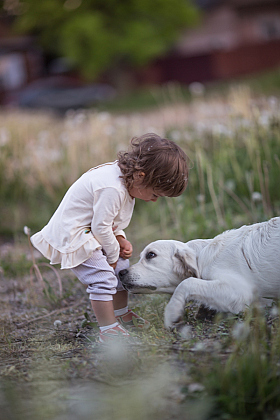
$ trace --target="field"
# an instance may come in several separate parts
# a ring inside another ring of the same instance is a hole
[[[1,302],[0,419],[7,420],[90,420],[125,420],[280,419],[280,346],[279,309],[276,301],[266,308],[255,307],[238,316],[223,314],[199,318],[195,301],[187,306],[182,327],[171,333],[163,328],[163,313],[168,297],[159,295],[131,296],[129,305],[152,323],[148,331],[135,333],[137,343],[128,347],[122,344],[105,351],[97,343],[98,330],[84,289],[70,272],[51,267],[30,245],[28,236],[41,228],[49,219],[68,187],[85,171],[97,164],[115,159],[118,151],[126,149],[131,138],[146,132],[154,132],[172,139],[182,146],[189,156],[190,164],[189,184],[186,192],[178,198],[162,198],[156,203],[137,202],[132,221],[126,232],[134,247],[132,263],[136,262],[143,247],[154,239],[174,239],[185,241],[196,238],[210,238],[224,230],[266,220],[280,214],[279,172],[280,168],[280,101],[277,96],[258,94],[246,84],[235,85],[222,92],[196,92],[186,101],[179,86],[170,85],[156,93],[159,106],[143,111],[125,112],[89,110],[72,111],[61,117],[46,113],[11,110],[0,112],[0,298]]]

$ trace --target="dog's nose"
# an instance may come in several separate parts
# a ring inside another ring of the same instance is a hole
[[[120,271],[119,274],[121,281],[123,279],[128,272],[128,270],[126,269],[124,269]]]

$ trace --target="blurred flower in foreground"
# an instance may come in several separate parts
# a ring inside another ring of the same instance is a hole
[[[25,235],[30,236],[31,232],[31,229],[26,226],[25,225],[23,230]]]
[[[199,204],[200,203],[204,203],[205,201],[205,195],[201,194],[198,194],[196,197],[196,198]]]
[[[228,179],[225,183],[225,186],[227,189],[232,191],[235,190],[236,186],[236,182],[232,179]]]
[[[205,90],[205,88],[203,84],[199,82],[194,82],[189,85],[189,89],[190,93],[194,96],[202,96],[204,94]]]
[[[186,325],[184,326],[180,329],[180,335],[182,339],[186,340],[190,340],[192,337],[192,328],[190,326]]]
[[[254,202],[261,202],[262,200],[262,194],[259,192],[253,192],[251,197]]]
[[[198,383],[193,383],[188,386],[188,392],[190,393],[201,392],[205,390],[205,388],[202,384]]]
[[[250,332],[250,328],[248,325],[243,322],[237,322],[233,328],[232,333],[233,338],[239,341],[245,341],[248,336]]]
[[[273,317],[275,317],[279,315],[278,307],[277,306],[273,306],[270,312],[270,315]]]

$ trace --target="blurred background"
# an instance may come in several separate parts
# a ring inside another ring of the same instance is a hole
[[[29,244],[26,232],[35,233],[47,223],[70,185],[84,172],[98,164],[114,160],[120,150],[126,150],[132,137],[152,132],[171,139],[180,145],[189,157],[189,181],[187,189],[180,197],[159,199],[156,203],[136,202],[134,214],[126,233],[134,248],[131,264],[136,262],[144,246],[157,239],[172,239],[185,242],[197,238],[211,238],[225,230],[263,221],[280,214],[280,0],[1,0],[0,5],[0,321],[0,418],[6,420],[93,420],[159,420],[203,420],[207,419],[274,420],[280,418],[279,361],[280,332],[277,307],[266,325],[249,312],[245,327],[253,326],[251,338],[241,344],[229,333],[236,319],[199,322],[191,305],[186,308],[185,340],[163,328],[163,313],[168,297],[159,295],[129,296],[139,314],[150,321],[152,327],[141,335],[142,348],[105,354],[95,346],[98,330],[84,290],[69,269],[60,271],[62,291],[58,289],[57,272]],[[34,275],[35,259],[42,273],[40,282]]]
[[[89,107],[139,89],[175,82],[187,87],[193,82],[206,83],[218,81],[228,81],[279,68],[280,62],[280,4],[278,0],[170,0],[142,1],[62,0],[3,0],[0,12],[0,105],[5,106],[14,106],[34,108],[51,108],[63,112],[70,108]]]
[[[141,0],[43,0],[3,0],[0,11],[0,149],[1,211],[0,234],[5,237],[16,237],[25,225],[36,231],[47,222],[67,189],[83,172],[104,161],[114,160],[119,150],[127,149],[130,138],[148,132],[154,132],[178,142],[190,156],[190,179],[187,194],[166,202],[162,200],[147,213],[145,203],[138,203],[130,233],[136,244],[136,256],[148,241],[163,238],[186,240],[196,237],[210,237],[224,229],[262,220],[279,213],[279,191],[277,183],[279,176],[279,143],[280,45],[280,0]]]

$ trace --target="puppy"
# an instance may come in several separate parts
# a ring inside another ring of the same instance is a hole
[[[165,328],[172,328],[182,317],[186,302],[193,300],[199,302],[205,306],[216,311],[237,313],[241,312],[255,301],[264,298],[279,298],[280,292],[280,217],[276,217],[268,221],[226,231],[212,239],[197,239],[184,243],[173,240],[159,240],[148,245],[141,253],[139,262],[132,266],[127,270],[122,270],[119,274],[124,287],[134,293],[164,293],[173,294],[165,310]]]

